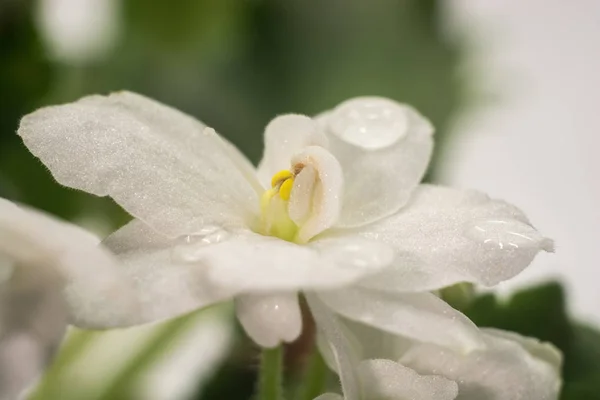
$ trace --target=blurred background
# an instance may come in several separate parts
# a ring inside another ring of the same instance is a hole
[[[138,92],[192,114],[231,140],[255,163],[261,155],[263,128],[274,115],[289,112],[315,114],[356,95],[380,95],[410,103],[432,120],[437,129],[436,152],[427,179],[432,182],[476,188],[523,208],[537,228],[557,242],[557,255],[540,255],[531,268],[518,278],[500,287],[501,296],[490,295],[465,312],[479,324],[506,327],[549,340],[564,348],[580,337],[569,325],[564,306],[578,319],[600,324],[600,292],[597,288],[600,228],[600,158],[595,153],[600,144],[600,1],[563,2],[556,0],[477,2],[466,0],[233,0],[206,1],[167,0],[0,0],[0,196],[32,205],[75,222],[103,236],[125,223],[130,218],[111,201],[59,187],[40,163],[29,154],[15,134],[20,117],[41,106],[73,101],[84,95],[125,89]],[[255,353],[234,324],[228,305],[160,324],[113,332],[85,332],[72,329],[56,361],[32,396],[38,399],[245,399],[253,388]],[[501,305],[498,320],[485,319],[490,297]],[[504,301],[509,293],[554,279],[562,284],[547,284]],[[290,374],[304,359],[291,351]],[[566,306],[561,286],[566,287]]]

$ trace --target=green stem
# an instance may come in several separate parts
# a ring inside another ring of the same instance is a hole
[[[315,347],[307,363],[303,379],[303,383],[299,389],[297,400],[312,400],[325,392],[328,376],[328,368],[316,346]]]
[[[283,349],[281,345],[272,349],[263,349],[261,357],[260,373],[257,400],[283,400],[282,372],[283,368]]]

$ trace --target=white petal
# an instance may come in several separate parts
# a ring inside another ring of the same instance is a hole
[[[60,342],[60,336],[53,342],[44,343],[40,338],[33,334],[21,332],[10,335],[5,335],[0,341],[0,399],[5,400],[26,399],[28,390],[35,384],[35,380],[42,374],[48,363],[48,359],[56,350]]]
[[[459,385],[459,400],[478,400],[482,399],[491,400],[557,400],[560,388],[560,378],[555,366],[548,364],[545,360],[537,358],[531,354],[517,342],[494,335],[484,333],[486,348],[482,350],[473,352],[467,355],[456,353],[449,349],[427,344],[416,345],[399,361],[421,373],[435,373],[457,381]]]
[[[378,359],[380,360],[370,360],[361,362],[359,366],[360,375],[363,391],[367,399],[390,400],[451,400],[455,399],[458,393],[458,387],[456,383],[442,377],[433,375],[423,376],[410,369],[405,367],[398,363],[390,360]]]
[[[526,268],[540,250],[552,251],[552,242],[542,236],[533,228],[520,210],[502,201],[494,200],[479,192],[459,190],[429,185],[421,185],[416,191],[409,205],[396,214],[361,229],[361,234],[369,238],[380,240],[392,246],[396,251],[396,258],[392,267],[361,283],[368,287],[394,291],[418,291],[433,290],[460,282],[471,282],[491,286],[514,276]]]
[[[373,273],[388,265],[394,253],[384,245],[355,236],[343,236],[327,238],[308,245],[300,245],[247,231],[231,233],[219,243],[198,249],[197,257],[209,267],[209,277],[214,284],[237,291],[254,292],[288,291],[305,289],[341,287],[356,281],[367,274]]]
[[[207,224],[245,226],[258,212],[258,193],[260,188],[250,164],[234,147],[198,121],[176,110],[139,95],[126,92],[120,92],[105,96],[89,96],[70,104],[43,108],[23,118],[19,130],[25,144],[50,170],[57,181],[64,185],[89,192],[99,196],[110,196],[129,212],[160,231],[172,236],[191,233]]]
[[[329,149],[341,164],[344,173],[345,189],[342,213],[338,225],[345,227],[364,225],[394,213],[408,202],[411,193],[421,180],[427,168],[433,147],[433,126],[412,107],[388,99],[373,97],[360,97],[343,102],[335,110],[321,116],[319,120],[329,139]]]
[[[265,187],[270,187],[271,176],[280,171],[289,169],[292,156],[309,146],[318,146],[327,147],[327,138],[320,130],[317,123],[307,116],[301,115],[289,114],[276,117],[266,126],[264,137],[265,147],[263,157],[258,168],[258,176]]]
[[[519,344],[534,357],[542,361],[544,361],[554,368],[554,369],[558,377],[561,373],[561,370],[563,362],[563,356],[561,352],[549,342],[542,342],[535,338],[524,336],[514,332],[501,330],[492,328],[482,328],[481,330],[488,335],[504,339],[515,342]]]
[[[349,338],[345,335],[341,324],[337,316],[333,314],[321,301],[314,293],[306,293],[306,299],[315,322],[319,333],[325,340],[326,347],[321,349],[325,351],[324,358],[332,360],[334,365],[334,370],[338,373],[344,395],[344,400],[362,400],[361,391],[359,385],[358,365],[359,361],[355,349],[352,345]]]
[[[383,330],[415,339],[420,341],[429,342],[451,347],[466,352],[483,346],[477,327],[465,316],[431,293],[399,293],[395,294],[380,292],[355,287],[326,292],[319,292],[319,297],[322,301],[336,312],[352,320],[376,327]]]
[[[294,182],[289,204],[290,216],[300,227],[298,238],[301,243],[305,243],[315,236],[334,225],[338,220],[341,208],[341,201],[343,186],[343,175],[340,164],[328,151],[321,147],[315,146],[310,146],[292,157],[292,165],[312,166],[306,174],[315,179],[311,183],[303,176],[304,170],[298,176],[299,180]],[[310,209],[307,218],[303,214],[299,220],[297,216],[301,214],[298,210],[305,210]],[[304,202],[310,202],[310,207],[299,204]]]
[[[284,294],[276,294],[258,295],[254,294],[238,296],[235,302],[237,315],[239,320],[247,334],[259,345],[263,347],[270,348],[276,347],[282,343],[288,343],[297,339],[302,331],[302,317],[297,294],[295,293],[288,293]]]
[[[132,283],[118,268],[116,261],[112,256],[97,245],[98,241],[94,236],[73,225],[56,220],[51,217],[35,211],[18,207],[7,201],[0,198],[0,252],[14,261],[20,279],[27,282],[37,282],[41,276],[53,276],[60,280],[64,299],[67,305],[71,323],[82,327],[105,328],[129,323],[137,318],[139,311],[139,306],[132,290]]]
[[[307,165],[302,170],[295,178],[289,202],[287,208],[290,219],[298,226],[301,226],[309,219],[312,206],[317,177],[317,172],[312,165]]]
[[[208,268],[197,261],[192,259],[185,261],[178,252],[182,252],[181,245],[185,248],[189,245],[180,241],[170,239],[154,231],[140,220],[134,220],[104,240],[104,245],[113,251],[121,263],[123,272],[133,280],[136,295],[141,307],[138,323],[155,321],[174,317],[194,310],[232,297],[234,293],[211,285],[206,276]]]

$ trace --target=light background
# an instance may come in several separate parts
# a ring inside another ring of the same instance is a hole
[[[455,121],[453,141],[447,147],[439,176],[443,182],[456,186],[477,188],[495,197],[506,199],[522,208],[537,228],[556,241],[556,254],[539,256],[532,267],[516,279],[499,287],[504,293],[552,277],[559,277],[567,284],[571,309],[579,316],[590,318],[600,325],[600,187],[598,183],[600,171],[600,1],[591,0],[565,1],[528,0],[488,1],[454,0],[447,2],[444,25],[452,37],[465,39],[470,43],[472,54],[462,71],[474,79],[479,92],[475,110]]]

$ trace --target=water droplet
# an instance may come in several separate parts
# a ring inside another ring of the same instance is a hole
[[[508,251],[523,248],[543,248],[547,250],[552,244],[551,240],[545,238],[531,226],[525,223],[515,220],[491,219],[479,221],[466,230],[466,236],[474,240],[491,249]]]
[[[365,149],[374,150],[391,146],[407,134],[409,122],[406,110],[400,104],[388,99],[373,97],[363,97],[344,102],[336,108],[330,118],[329,127],[334,134],[344,141]]]
[[[219,227],[213,226],[208,226],[203,228],[199,231],[193,234],[183,236],[178,239],[178,243],[172,248],[172,257],[175,261],[190,262],[194,262],[199,261],[202,257],[203,251],[206,246],[219,243],[227,238],[228,232]]]

